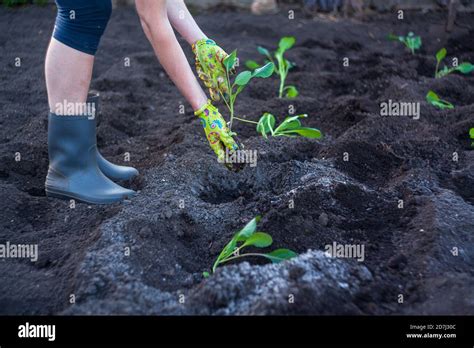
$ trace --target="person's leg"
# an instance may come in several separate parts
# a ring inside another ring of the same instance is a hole
[[[96,137],[96,122],[95,115],[85,114],[83,107],[81,113],[75,108],[60,108],[59,105],[67,105],[80,106],[86,103],[91,79],[94,56],[110,15],[111,5],[110,0],[57,0],[58,12],[54,33],[46,57],[45,68],[48,97],[50,108],[48,127],[48,139],[49,169],[45,184],[46,195],[66,199],[74,199],[95,204],[105,204],[118,202],[135,194],[135,193],[116,184],[106,177],[99,167],[99,159],[105,161],[97,150]]]
[[[111,14],[111,0],[55,0],[58,10],[53,34],[46,57],[45,70],[49,103],[51,111],[56,108],[56,104],[66,101],[72,103],[85,103],[91,81],[94,58],[102,35],[106,27]]]
[[[58,114],[58,104],[62,105],[65,101],[69,103],[84,103],[86,102],[92,75],[94,56],[77,50],[66,45],[52,37],[47,53],[45,65],[45,72],[47,89],[50,111]]]

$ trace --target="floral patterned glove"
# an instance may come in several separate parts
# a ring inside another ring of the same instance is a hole
[[[232,137],[224,119],[219,112],[217,108],[213,106],[210,100],[202,108],[195,112],[195,115],[199,117],[207,138],[209,142],[210,146],[218,157],[219,162],[224,163],[229,169],[233,169],[232,164],[225,162],[226,154],[226,148],[230,151],[236,151],[239,147]]]
[[[204,83],[209,90],[212,101],[220,101],[220,93],[224,94],[228,92],[228,88],[226,82],[226,70],[223,64],[224,59],[229,55],[211,39],[201,39],[191,46],[195,55],[196,61],[196,69],[199,77]]]

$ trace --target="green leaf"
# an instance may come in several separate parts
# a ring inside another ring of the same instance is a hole
[[[262,216],[258,216],[253,219],[242,229],[236,234],[236,241],[244,241],[248,239],[251,235],[255,233],[257,227],[257,223],[260,221],[261,217]]]
[[[454,109],[454,105],[449,102],[444,100],[439,100],[441,101],[435,101],[431,103],[434,106],[439,108],[443,110],[446,109]]]
[[[209,272],[203,272],[202,274],[204,278],[206,278],[210,277],[210,276]]]
[[[393,41],[397,41],[405,43],[405,38],[406,37],[392,34],[389,34],[388,37],[389,40]]]
[[[440,99],[438,95],[434,92],[430,90],[427,95],[426,98],[427,101],[434,106],[439,108],[442,109],[454,109],[454,105],[450,103],[447,101]]]
[[[244,246],[254,246],[260,248],[262,248],[270,246],[273,242],[272,238],[269,234],[261,232],[257,232],[252,235],[245,241]]]
[[[263,47],[259,46],[258,45],[257,50],[259,53],[268,57],[269,56],[271,56],[270,51]]]
[[[253,60],[247,60],[245,64],[248,69],[254,70],[260,67],[260,64]]]
[[[212,268],[212,272],[214,273],[216,269],[222,260],[224,260],[230,256],[234,251],[236,247],[237,243],[237,233],[232,239],[223,249],[215,261]]]
[[[393,34],[389,34],[388,36],[388,40],[395,41],[399,41],[399,36]]]
[[[235,49],[229,56],[224,59],[223,63],[225,67],[228,72],[232,70],[234,67],[236,63],[237,57],[237,52]]]
[[[405,38],[405,42],[408,47],[409,48],[414,52],[415,50],[420,48],[422,44],[420,36],[415,36],[413,32],[409,32],[408,36]]]
[[[446,48],[443,48],[439,50],[436,54],[436,58],[438,63],[440,63],[446,56],[447,52]]]
[[[288,249],[277,249],[270,253],[261,255],[269,259],[274,263],[278,263],[292,258],[297,256],[298,255],[294,252]]]
[[[291,117],[287,117],[275,130],[275,132],[279,132],[293,129],[300,128],[301,127],[301,123],[299,119],[307,117],[307,115],[303,114],[304,115],[299,115]]]
[[[282,53],[288,50],[293,47],[296,41],[295,37],[284,37],[280,40],[279,44],[279,48],[278,50]]]
[[[252,77],[252,73],[249,71],[244,71],[237,75],[237,76],[235,79],[235,84],[240,86],[244,86],[248,84]]]
[[[268,133],[273,134],[273,130],[276,122],[275,118],[272,114],[268,113],[264,113],[262,117],[260,119],[257,125],[256,130],[260,133],[266,138]]]
[[[232,254],[237,246],[237,233],[232,239],[223,249],[221,253],[218,258],[218,262],[219,261],[226,258]]]
[[[274,70],[274,64],[270,62],[263,66],[257,69],[252,73],[252,77],[261,78],[267,78],[271,76],[273,74]]]
[[[442,70],[438,72],[438,77],[440,78],[446,76],[454,71],[454,69],[451,69],[449,68],[445,65]]]
[[[470,63],[466,62],[463,63],[461,63],[457,68],[456,66],[455,70],[459,71],[464,74],[467,74],[474,71],[474,65]]]
[[[430,90],[427,94],[426,98],[428,102],[437,101],[441,100],[440,99],[436,93],[434,91]]]
[[[214,272],[221,262],[229,257],[234,253],[237,246],[237,242],[246,240],[255,232],[257,224],[260,220],[262,216],[257,216],[244,226],[244,228],[237,232],[228,244],[223,249],[214,263],[212,270]]]
[[[279,134],[288,135],[296,134],[307,138],[318,139],[322,137],[322,134],[320,130],[312,128],[303,127],[290,130],[279,132]]]
[[[299,93],[296,87],[291,85],[292,86],[289,86],[285,87],[286,93],[286,97],[289,98],[296,98],[299,94]]]
[[[414,50],[420,49],[422,45],[421,37],[417,36],[416,37],[408,39],[408,43],[410,48]]]
[[[474,128],[471,128],[469,134],[470,132],[470,138],[473,139],[474,139]]]

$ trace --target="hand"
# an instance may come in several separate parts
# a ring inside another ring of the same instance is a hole
[[[226,70],[223,64],[224,59],[229,55],[212,40],[208,39],[201,39],[191,46],[196,58],[196,69],[199,77],[204,83],[209,90],[212,101],[220,101],[220,93],[225,94],[228,92],[228,88],[226,80]]]
[[[201,109],[195,112],[195,115],[199,117],[207,138],[211,147],[217,156],[220,163],[224,163],[229,169],[234,170],[232,163],[226,163],[226,150],[232,152],[236,151],[239,147],[232,137],[224,119],[219,112],[217,108],[212,105],[210,99]]]

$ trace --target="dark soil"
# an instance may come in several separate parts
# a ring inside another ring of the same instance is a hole
[[[115,9],[97,56],[92,87],[102,94],[98,144],[105,157],[120,164],[126,151],[142,176],[127,185],[141,192],[133,201],[106,207],[78,204],[72,210],[68,202],[46,198],[43,185],[47,170],[47,102],[43,71],[44,57],[54,22],[55,8],[0,9],[0,98],[2,107],[0,147],[0,243],[39,243],[39,261],[0,259],[0,314],[116,313],[203,314],[474,314],[474,150],[467,136],[474,124],[474,76],[451,75],[441,80],[434,79],[435,51],[445,46],[450,56],[474,62],[474,31],[472,15],[460,14],[454,33],[445,34],[443,13],[407,14],[403,22],[390,13],[361,21],[297,16],[293,21],[283,14],[261,17],[227,11],[196,16],[206,33],[229,51],[238,47],[241,60],[257,58],[256,45],[274,47],[282,35],[296,35],[298,44],[287,55],[297,65],[287,82],[296,84],[302,94],[295,100],[277,99],[277,79],[255,81],[239,98],[238,113],[254,120],[267,110],[283,121],[291,105],[297,113],[308,113],[305,124],[323,130],[324,140],[260,138],[252,126],[240,124],[235,128],[247,149],[258,149],[258,165],[233,174],[217,163],[191,110],[156,61],[132,8]],[[251,265],[226,266],[206,281],[202,276],[235,231],[259,213],[264,217],[258,229],[272,234],[275,247],[288,247],[304,255],[286,264],[263,266],[261,261],[250,259]],[[366,260],[361,263],[346,259],[329,259],[317,251],[332,243],[366,245]],[[421,101],[421,119],[379,116],[381,101]],[[385,40],[388,33],[405,34],[410,30],[423,36],[422,52],[413,57],[399,44]],[[451,111],[440,111],[427,104],[424,97],[430,88],[457,107]],[[177,300],[182,293],[190,298],[183,305]],[[286,299],[290,293],[297,297],[291,306]],[[14,67],[15,57],[21,57],[22,67]],[[349,57],[351,66],[343,67],[342,58]],[[124,57],[131,58],[131,67],[124,67]],[[77,297],[74,306],[69,302],[71,293]],[[453,152],[459,153],[459,161],[453,161]],[[15,161],[15,153],[21,153],[21,161]],[[186,48],[190,63],[193,54]],[[183,102],[185,114],[178,112]],[[401,293],[405,302],[397,302]]]

